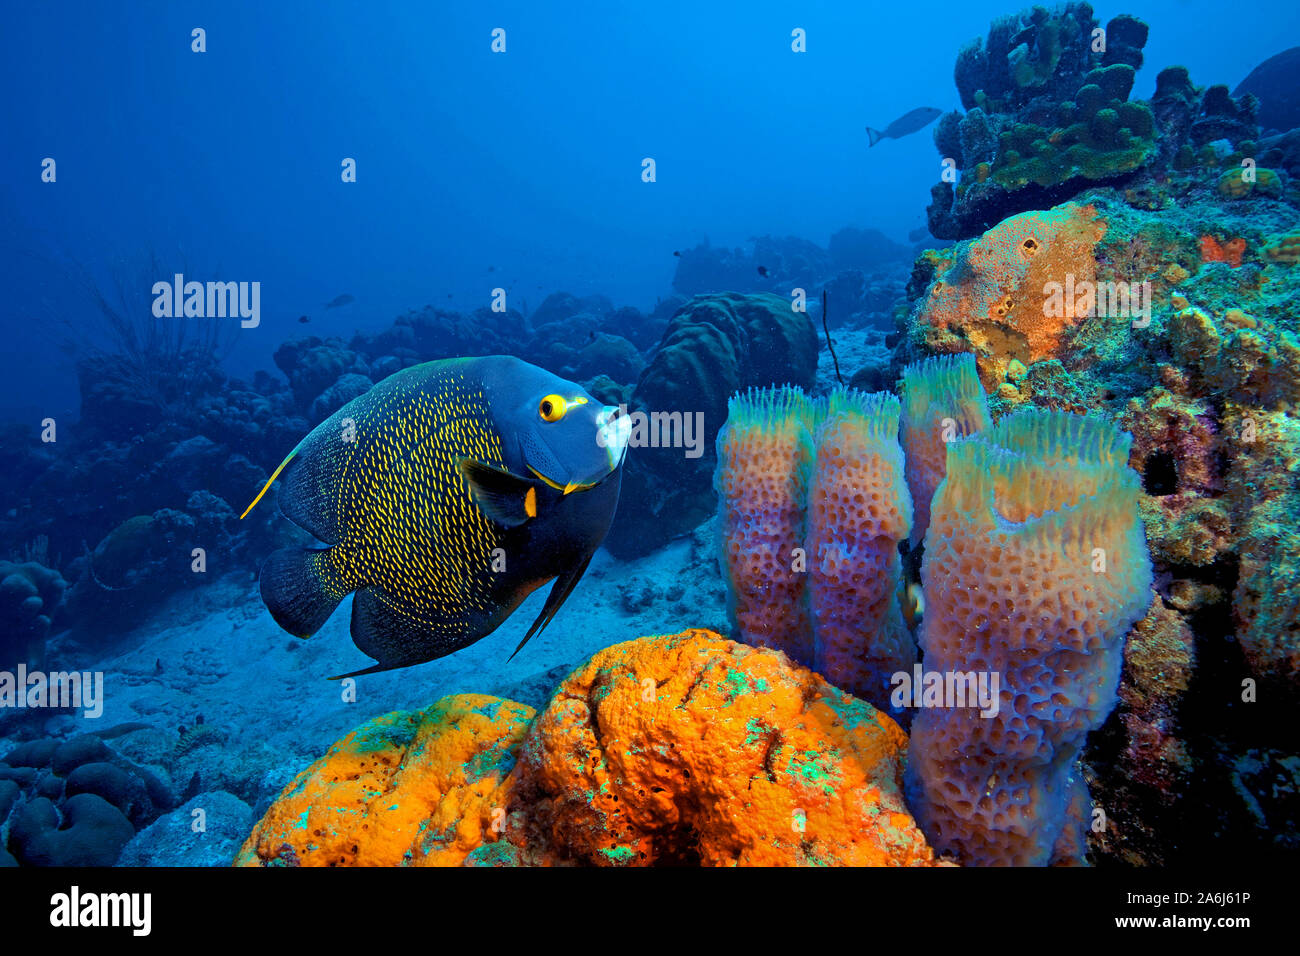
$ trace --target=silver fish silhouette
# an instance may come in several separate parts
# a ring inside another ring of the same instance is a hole
[[[874,146],[883,138],[899,138],[921,130],[932,122],[943,112],[939,109],[928,107],[922,107],[913,110],[896,119],[882,131],[870,127],[866,127],[870,140],[869,146]]]

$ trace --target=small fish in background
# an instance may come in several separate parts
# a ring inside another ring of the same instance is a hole
[[[301,315],[298,319],[298,323],[305,324],[310,322],[310,317],[307,315]]]
[[[942,111],[936,108],[922,107],[908,112],[894,121],[882,131],[870,127],[866,127],[870,140],[869,147],[876,145],[881,139],[888,138],[897,139],[916,132],[924,128],[940,116]]]
[[[353,296],[347,293],[338,295],[323,307],[327,309],[335,308],[347,305],[355,301]]]
[[[673,256],[677,257],[681,257],[681,252],[677,250],[673,250]]]
[[[495,631],[533,591],[554,580],[550,595],[515,652],[548,624],[572,592],[608,531],[618,502],[623,458],[630,438],[631,420],[614,406],[604,406],[580,386],[510,355],[433,361],[392,374],[323,421],[292,450],[246,510],[246,516],[283,472],[278,502],[284,515],[327,545],[323,548],[283,548],[267,557],[260,574],[260,593],[274,620],[290,634],[307,638],[318,631],[347,594],[354,592],[350,633],[356,646],[378,662],[347,677],[419,664],[454,653]]]
[[[489,265],[486,270],[490,273],[492,273],[496,271],[496,269],[495,265]]]
[[[757,268],[759,275],[763,277],[770,277],[770,271],[764,265],[759,265]]]
[[[900,604],[903,616],[909,627],[917,627],[924,615],[924,596],[921,586],[916,583],[912,583],[907,586]]]

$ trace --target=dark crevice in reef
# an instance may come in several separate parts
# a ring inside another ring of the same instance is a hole
[[[1300,741],[1287,689],[1259,684],[1255,703],[1243,701],[1243,680],[1252,674],[1235,635],[1230,603],[1240,570],[1235,556],[1227,555],[1205,568],[1177,568],[1174,576],[1219,587],[1226,599],[1191,612],[1186,619],[1193,633],[1195,665],[1169,731],[1186,745],[1191,767],[1172,786],[1180,789],[1163,796],[1149,784],[1128,778],[1122,768],[1129,735],[1122,718],[1126,709],[1122,704],[1090,738],[1085,761],[1096,777],[1090,781],[1097,804],[1104,807],[1118,834],[1100,855],[1094,843],[1091,861],[1100,866],[1130,866],[1129,852],[1166,865],[1239,865],[1242,859],[1279,860],[1298,849],[1295,835],[1300,809],[1294,770],[1280,762],[1298,753]],[[1151,831],[1135,831],[1126,821],[1126,805],[1147,805]],[[1243,754],[1242,741],[1249,741],[1250,753]]]
[[[1252,674],[1235,635],[1229,600],[1196,611],[1188,620],[1196,637],[1197,664],[1178,715],[1181,735],[1188,743],[1195,765],[1185,805],[1184,826],[1190,838],[1178,842],[1189,851],[1185,858],[1171,857],[1171,862],[1232,864],[1244,858],[1279,858],[1286,851],[1295,852],[1295,836],[1289,836],[1290,846],[1278,840],[1291,830],[1284,819],[1268,819],[1270,812],[1295,819],[1300,813],[1295,790],[1274,794],[1282,799],[1263,809],[1265,820],[1259,819],[1257,796],[1241,777],[1242,742],[1249,742],[1261,756],[1272,750],[1288,756],[1297,753],[1298,738],[1293,705],[1287,690],[1264,683],[1257,684],[1255,702],[1243,701],[1243,680]],[[1236,558],[1220,561],[1220,584],[1230,596],[1237,583]]]
[[[1165,847],[1166,864],[1235,865],[1244,858],[1277,859],[1297,848],[1276,838],[1294,830],[1285,823],[1300,816],[1296,791],[1243,779],[1241,742],[1248,740],[1266,770],[1277,756],[1295,755],[1298,743],[1295,720],[1284,691],[1264,684],[1257,686],[1255,702],[1243,701],[1243,680],[1252,674],[1236,637],[1231,612],[1231,596],[1237,584],[1238,564],[1234,556],[1226,556],[1209,567],[1184,575],[1222,587],[1228,599],[1193,611],[1187,619],[1194,635],[1196,664],[1177,713],[1177,736],[1185,742],[1193,765],[1176,805],[1160,823],[1169,829],[1158,836]],[[1265,807],[1257,797],[1267,790]]]
[[[1143,489],[1146,494],[1153,496],[1165,496],[1176,492],[1178,484],[1178,473],[1173,455],[1166,451],[1156,451],[1148,457],[1143,473]]]

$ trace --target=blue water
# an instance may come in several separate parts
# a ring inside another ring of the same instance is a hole
[[[5,83],[0,182],[5,348],[0,354],[0,413],[10,420],[76,412],[75,381],[63,339],[83,344],[97,335],[83,294],[68,278],[74,262],[105,282],[115,264],[151,249],[189,263],[194,276],[262,282],[262,325],[243,334],[227,363],[241,376],[265,367],[280,341],[303,332],[326,336],[386,326],[396,314],[428,303],[468,310],[487,304],[492,288],[506,288],[513,306],[534,308],[549,292],[595,293],[645,309],[670,290],[675,250],[701,241],[734,247],[759,234],[797,235],[822,244],[842,226],[876,227],[899,241],[920,225],[939,166],[929,131],[867,150],[864,125],[882,126],[915,106],[957,107],[951,69],[956,50],[1018,4],[751,3],[537,4],[74,2],[7,4],[0,34]],[[1134,97],[1149,95],[1160,67],[1183,62],[1197,83],[1237,83],[1254,65],[1300,36],[1300,8],[1282,3],[1223,39],[1221,3],[1168,0],[1098,7],[1102,22],[1123,11],[1145,18],[1153,27]],[[322,305],[345,292],[357,298],[349,308],[322,312]],[[339,181],[343,157],[358,161],[357,182]],[[207,53],[191,52],[192,28],[206,29]],[[57,183],[41,182],[41,160],[57,160]],[[643,158],[657,160],[657,182],[641,182]],[[790,33],[806,29],[807,53],[792,53]],[[496,27],[506,29],[506,53],[490,50]]]

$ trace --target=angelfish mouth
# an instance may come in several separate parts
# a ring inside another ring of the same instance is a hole
[[[606,406],[597,414],[597,444],[604,449],[611,472],[620,466],[628,448],[632,429],[631,419],[624,406]]]
[[[608,477],[608,472],[593,480],[584,482],[569,482],[565,484],[561,484],[529,466],[529,470],[540,480],[550,487],[567,495],[573,492],[589,490],[599,484]]]

